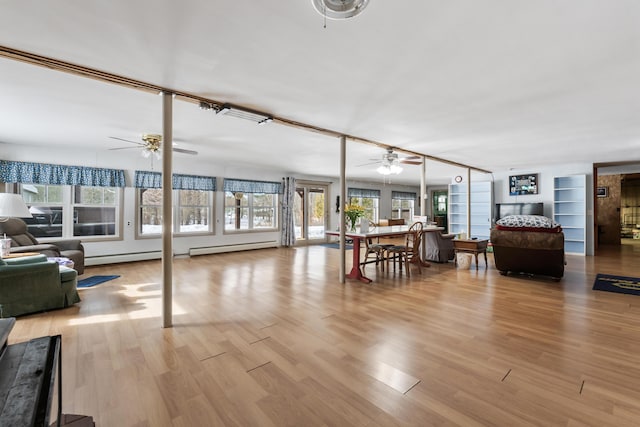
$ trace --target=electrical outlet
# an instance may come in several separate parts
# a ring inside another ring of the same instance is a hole
[[[127,226],[131,226],[131,221],[127,221]]]

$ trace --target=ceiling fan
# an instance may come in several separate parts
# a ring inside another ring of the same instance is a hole
[[[135,144],[143,148],[142,155],[146,158],[153,154],[159,159],[161,155],[161,147],[162,135],[156,134],[143,134],[141,138],[142,142],[129,140],[117,137],[109,136],[109,138]],[[172,147],[172,151],[185,154],[198,155],[197,151],[190,150],[174,147]],[[109,149],[112,150],[122,150],[136,147],[120,147]]]
[[[375,170],[382,175],[397,174],[402,172],[401,164],[422,165],[422,160],[420,156],[411,156],[400,158],[397,153],[394,153],[392,148],[387,148],[387,150],[379,160],[375,159],[370,159],[374,162],[360,165],[358,166],[364,166],[376,164],[380,164],[380,166]]]

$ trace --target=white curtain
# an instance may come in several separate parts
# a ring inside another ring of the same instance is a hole
[[[294,208],[296,185],[294,177],[287,177],[283,179],[282,215],[282,221],[281,244],[283,246],[290,247],[294,246],[296,241],[294,219]]]

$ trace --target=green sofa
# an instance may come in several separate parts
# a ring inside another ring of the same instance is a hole
[[[77,271],[60,265],[53,261],[48,261],[45,255],[38,255],[15,258],[0,259],[0,317],[5,318],[54,309],[67,307],[80,301],[77,289]]]

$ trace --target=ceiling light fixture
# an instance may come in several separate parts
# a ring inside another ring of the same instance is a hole
[[[158,134],[143,134],[142,139],[145,143],[142,152],[142,156],[145,158],[149,158],[153,154],[158,161],[161,157],[161,152],[160,150],[161,146],[162,136]]]
[[[216,114],[226,115],[227,116],[245,119],[260,124],[265,124],[273,121],[273,117],[269,115],[256,111],[232,106],[229,104],[223,104]]]
[[[319,14],[326,18],[337,20],[348,19],[356,16],[361,13],[368,4],[370,0],[311,0],[314,7]]]
[[[392,149],[388,149],[386,153],[383,156],[382,160],[382,164],[375,170],[380,174],[385,175],[396,174],[400,174],[404,169],[400,166],[400,162],[397,154],[392,151]]]

